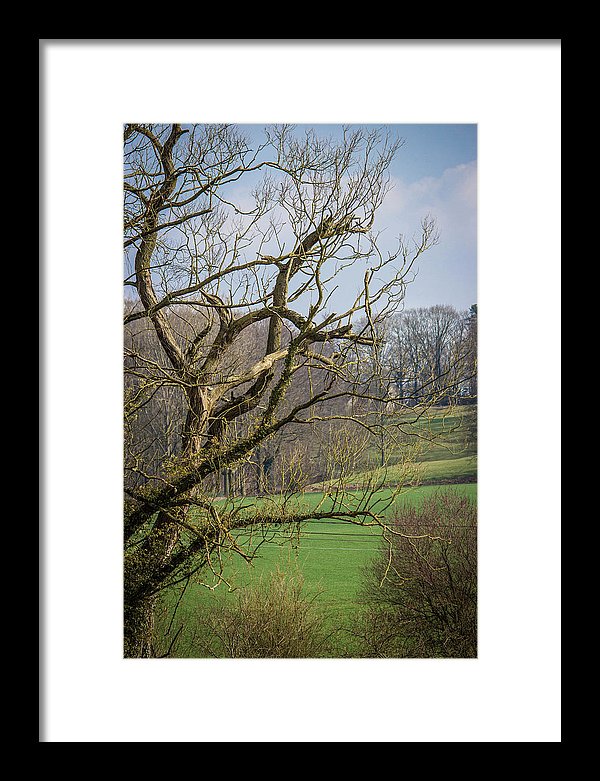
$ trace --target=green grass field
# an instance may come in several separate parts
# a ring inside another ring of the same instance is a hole
[[[413,444],[418,441],[420,449],[415,458],[415,472],[402,466],[402,449],[391,449],[388,454],[388,464],[384,467],[378,467],[382,455],[372,446],[365,451],[363,466],[346,479],[349,484],[359,487],[370,479],[381,485],[393,486],[408,481],[421,485],[434,484],[473,483],[477,482],[477,407],[474,405],[448,408],[432,408],[422,415],[405,413],[406,429],[418,435],[416,439],[407,434],[405,442]],[[316,491],[325,486],[316,484],[310,487]]]
[[[209,573],[204,569],[205,584],[190,582],[184,591],[176,586],[162,598],[163,611],[158,621],[159,645],[167,646],[174,633],[182,627],[174,654],[183,657],[203,656],[194,638],[205,614],[218,604],[234,604],[241,589],[264,583],[277,569],[303,579],[305,593],[326,614],[328,625],[333,631],[347,626],[359,607],[363,571],[381,547],[381,527],[356,526],[339,520],[313,520],[302,523],[301,530],[268,526],[261,531],[237,531],[236,536],[243,549],[261,544],[251,564],[235,553],[223,554],[223,575],[230,587],[222,583],[214,591],[206,587],[217,583],[205,581]],[[419,484],[405,487],[399,496],[395,496],[394,487],[408,483],[404,468],[390,452],[390,464],[384,468],[374,468],[380,457],[376,449],[365,450],[362,467],[345,482],[348,487],[377,486],[375,510],[384,517],[392,517],[398,503],[419,503],[436,491],[450,487],[476,501],[477,459],[476,436],[477,410],[474,406],[429,409],[420,418],[416,409],[406,413],[407,422],[412,421],[408,429],[417,432],[422,447],[418,455],[418,469],[410,478]],[[315,484],[304,493],[290,500],[278,495],[215,500],[223,513],[237,506],[250,517],[259,509],[261,514],[277,516],[286,501],[288,513],[299,512],[309,516],[312,511],[331,512],[332,499],[323,493],[324,486]],[[349,634],[342,629],[335,636],[333,655],[342,656],[352,655],[353,646]],[[350,490],[345,495],[346,507],[356,509],[363,496],[362,490]]]
[[[224,576],[233,589],[241,589],[259,582],[278,568],[288,573],[302,573],[306,596],[315,597],[316,602],[326,613],[332,630],[345,625],[358,607],[362,570],[377,552],[381,541],[381,528],[360,526],[337,521],[318,520],[303,523],[300,535],[279,529],[271,530],[260,539],[254,534],[253,542],[261,541],[256,558],[249,564],[236,554],[224,556]],[[199,583],[190,583],[182,594],[181,588],[173,588],[163,599],[164,612],[158,628],[162,644],[168,645],[169,639],[182,626],[175,655],[192,657],[200,655],[192,639],[205,611],[209,610],[216,600],[234,600],[237,592],[230,592],[222,583],[214,592]],[[407,489],[395,501],[418,504],[434,492],[443,489],[438,486],[422,486]],[[299,500],[308,513],[322,503],[323,493],[305,493]],[[383,489],[377,496],[389,518],[393,516],[395,505],[390,503],[391,491]],[[453,485],[454,489],[476,501],[476,483]],[[342,631],[339,636],[339,656],[352,654],[352,645]],[[250,533],[242,530],[238,535],[240,543],[249,541]],[[169,634],[166,630],[170,622],[172,627]],[[176,604],[175,619],[171,621]],[[360,502],[358,491],[355,500]]]
[[[450,457],[437,460],[430,459],[419,462],[418,473],[420,482],[433,484],[463,482],[475,482],[477,474],[477,459],[475,455],[469,455],[455,458]],[[359,483],[370,477],[376,482],[386,485],[395,485],[401,480],[404,467],[396,464],[385,467],[363,472],[353,476],[353,480]]]

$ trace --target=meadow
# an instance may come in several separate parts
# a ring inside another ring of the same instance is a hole
[[[324,613],[332,638],[329,656],[352,656],[357,648],[350,628],[361,606],[361,594],[365,570],[384,545],[381,526],[356,525],[339,519],[307,520],[300,525],[253,525],[235,532],[235,539],[244,550],[255,549],[256,553],[252,561],[245,561],[238,553],[224,551],[222,557],[222,583],[205,568],[195,581],[174,587],[164,594],[157,615],[157,644],[165,649],[178,634],[171,654],[180,657],[205,657],[206,644],[198,640],[203,636],[205,618],[213,609],[234,604],[243,590],[266,584],[273,573],[282,572],[296,583],[302,583],[302,594]],[[343,494],[345,508],[357,509],[365,498],[364,487],[370,486],[369,506],[384,520],[392,519],[402,504],[417,505],[437,491],[451,489],[477,502],[477,410],[476,405],[450,408],[437,408],[420,417],[414,412],[406,414],[422,445],[419,452],[415,486],[408,482],[405,468],[400,462],[377,468],[377,450],[365,451],[362,466],[347,478]],[[299,513],[307,517],[313,512],[330,512],[333,506],[328,484],[315,484],[290,499],[280,494],[216,499],[216,506],[222,511],[236,507],[249,517]]]
[[[303,580],[303,593],[325,613],[332,633],[331,656],[353,656],[353,638],[348,629],[360,604],[360,593],[364,569],[382,547],[381,527],[356,525],[337,520],[315,520],[306,522],[292,530],[281,527],[258,533],[242,530],[237,533],[239,543],[260,543],[255,558],[249,563],[235,553],[223,554],[223,575],[226,581],[213,590],[197,582],[191,582],[185,587],[175,587],[164,595],[158,622],[159,641],[163,646],[179,631],[173,655],[180,657],[196,657],[205,655],[198,646],[197,637],[202,634],[203,615],[213,607],[236,599],[238,590],[266,582],[270,574],[279,570]],[[392,490],[381,489],[377,496],[383,511],[390,519],[400,503],[419,504],[426,497],[449,486],[425,485],[407,488],[392,500]],[[321,492],[304,493],[298,500],[305,509],[323,505],[324,498]],[[476,501],[476,483],[464,483],[451,488]],[[360,492],[356,492],[355,501],[361,502]]]

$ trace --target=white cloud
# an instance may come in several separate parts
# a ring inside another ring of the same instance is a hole
[[[447,169],[438,177],[427,177],[408,183],[397,177],[392,178],[390,190],[378,214],[375,227],[382,232],[382,241],[392,247],[393,239],[402,234],[406,240],[419,235],[421,221],[427,214],[435,218],[440,237],[439,244],[420,257],[417,278],[408,288],[406,306],[426,306],[436,303],[448,303],[463,309],[476,300],[477,216],[477,165],[474,161]]]
[[[411,183],[406,183],[398,177],[392,177],[391,188],[378,214],[377,223],[380,227],[407,235],[418,229],[422,217],[428,213],[436,218],[440,230],[449,229],[452,235],[459,233],[466,236],[476,225],[477,171],[476,162],[473,162],[446,169],[440,177],[426,177]]]
[[[477,167],[474,161],[447,169],[438,177],[427,177],[408,183],[397,177],[392,178],[390,190],[376,217],[375,230],[381,231],[379,245],[383,252],[394,252],[397,247],[397,238],[401,233],[406,240],[419,237],[421,220],[428,214],[435,218],[440,235],[440,243],[421,256],[417,264],[418,277],[407,287],[406,307],[427,306],[446,303],[463,310],[476,301],[476,241]],[[331,301],[333,308],[342,312],[353,300],[363,279],[364,267],[360,264],[336,276],[335,283],[337,290]],[[251,210],[255,205],[252,190],[256,183],[255,178],[246,178],[228,186],[224,192],[225,197],[242,209]],[[286,249],[290,249],[295,241],[289,230],[284,230],[279,237],[286,242]],[[275,254],[279,251],[275,244],[261,248],[264,252]],[[232,229],[233,223],[228,221],[228,227]]]

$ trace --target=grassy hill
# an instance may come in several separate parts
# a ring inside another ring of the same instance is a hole
[[[394,486],[401,482],[425,485],[465,483],[477,481],[477,406],[465,406],[452,408],[434,408],[420,417],[417,412],[406,415],[407,427],[406,444],[418,443],[419,451],[413,460],[406,464],[399,448],[391,448],[386,455],[386,466],[379,466],[381,455],[373,446],[365,453],[364,466],[348,477],[347,483],[358,488],[370,480],[384,486]],[[322,490],[327,487],[323,482],[309,486],[309,490]]]
[[[417,464],[414,469],[415,479],[410,481],[422,485],[433,485],[467,483],[474,483],[477,479],[477,459],[475,455],[454,458],[450,457],[437,460],[425,460]],[[402,465],[392,465],[354,474],[351,479],[358,484],[371,480],[384,486],[396,485],[405,477],[406,467]]]

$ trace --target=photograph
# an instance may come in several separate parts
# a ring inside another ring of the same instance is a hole
[[[477,126],[473,124],[392,125],[128,124],[124,125],[124,658],[477,658]]]

